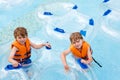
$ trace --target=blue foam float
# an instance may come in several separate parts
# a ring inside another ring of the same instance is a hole
[[[76,59],[77,63],[79,64],[82,69],[87,69],[88,67],[86,64],[82,63],[81,64],[81,59],[79,58],[80,59]]]
[[[104,16],[106,16],[111,13],[112,10],[109,9],[105,11],[103,15]]]
[[[19,69],[24,67],[21,65],[25,64],[29,64],[32,63],[31,59],[27,59],[27,60],[21,63],[16,67],[12,67],[14,66],[11,64],[9,64],[3,69],[8,70],[14,70]],[[26,67],[27,67],[27,66],[26,65]]]
[[[20,64],[28,64],[32,63],[31,59],[28,59],[23,62]]]
[[[6,70],[11,70],[18,69],[23,68],[21,67],[23,66],[19,65],[16,67],[14,67],[10,64],[6,66],[5,69]]]
[[[62,29],[56,27],[55,29],[54,27],[54,31],[62,33],[64,33],[66,32]]]
[[[81,35],[86,36],[86,31],[82,30],[80,32]]]
[[[77,9],[78,8],[77,5],[74,5],[72,9]]]
[[[89,19],[89,25],[94,25],[94,21],[91,17],[91,19]]]
[[[54,15],[50,12],[44,12],[44,15]]]
[[[103,2],[105,3],[111,0],[104,0]]]

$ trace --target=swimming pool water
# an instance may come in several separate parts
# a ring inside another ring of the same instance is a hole
[[[116,3],[119,3],[119,0],[109,0],[108,2],[104,3],[100,0],[67,0],[55,1],[57,0],[49,0],[45,1],[39,0],[30,0],[32,1],[26,0],[18,0],[12,3],[11,0],[6,0],[8,1],[1,0],[0,3],[0,37],[1,35],[0,42],[0,51],[1,49],[0,58],[0,80],[33,80],[66,80],[93,80],[93,79],[89,79],[92,78],[87,74],[87,76],[73,68],[71,70],[69,73],[65,73],[61,62],[60,57],[61,52],[69,47],[69,36],[71,32],[83,30],[87,31],[85,39],[86,40],[90,43],[94,53],[93,52],[93,57],[103,66],[102,68],[93,62],[90,73],[89,71],[88,73],[90,74],[94,74],[94,80],[115,80],[119,80],[120,73],[119,52],[120,44],[119,46],[120,40],[120,27],[119,29],[120,23],[120,16],[119,11],[120,13],[120,6]],[[49,41],[52,45],[52,49],[51,50],[47,50],[44,48],[37,50],[33,49],[31,58],[33,61],[33,65],[28,69],[32,72],[32,77],[28,78],[30,77],[22,70],[14,71],[9,73],[4,71],[3,68],[8,64],[7,59],[9,55],[10,49],[10,45],[14,38],[13,37],[13,30],[18,26],[23,26],[27,28],[29,35],[30,39],[34,42],[37,43]],[[57,27],[58,27],[65,30],[66,33],[62,34],[63,33],[55,32],[53,29]],[[71,57],[71,55],[70,54],[67,58],[69,65],[73,66],[73,61]],[[112,12],[105,16],[103,16],[103,13],[108,9],[112,10]],[[46,11],[50,11],[53,15],[49,16],[42,14]],[[88,21],[92,18],[94,21],[94,25],[90,25]],[[74,5],[77,5],[78,9],[72,9]],[[16,77],[18,79],[13,79]]]

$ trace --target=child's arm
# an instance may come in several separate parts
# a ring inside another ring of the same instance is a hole
[[[30,42],[31,46],[36,49],[42,48],[42,47],[46,46],[50,48],[51,47],[50,43],[45,43],[37,44]]]
[[[67,55],[71,52],[70,49],[66,49],[68,50],[63,51],[61,55],[62,62],[64,66],[65,70],[67,70],[68,72],[69,68],[69,67],[66,61],[66,55]]]
[[[81,62],[87,64],[91,63],[93,59],[92,58],[92,51],[91,53],[90,48],[89,46],[87,54],[88,56],[88,60],[86,60],[82,59]]]
[[[15,60],[13,58],[17,50],[17,48],[15,47],[13,47],[10,53],[10,55],[8,59],[9,62],[12,63],[13,66],[16,67],[17,67],[19,63]]]

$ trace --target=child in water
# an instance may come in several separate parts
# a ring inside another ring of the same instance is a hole
[[[45,46],[49,48],[51,47],[49,43],[45,43],[37,44],[34,43],[29,40],[28,35],[26,28],[22,27],[18,27],[14,30],[14,34],[15,40],[11,45],[11,50],[10,55],[8,59],[9,62],[12,63],[13,68],[14,67],[16,67],[20,65],[24,66],[25,65],[29,63],[31,63],[30,56],[31,58],[31,47],[36,48],[34,49],[38,49],[41,48]]]
[[[68,70],[70,69],[66,61],[66,56],[71,53],[72,53],[74,57],[77,62],[81,67],[82,69],[86,69],[87,67],[86,63],[87,64],[89,64],[93,61],[92,56],[92,52],[89,44],[85,41],[84,41],[82,36],[79,32],[75,32],[71,34],[70,37],[71,44],[69,48],[68,49],[63,51],[61,55],[62,62],[64,66],[65,70],[69,71]]]

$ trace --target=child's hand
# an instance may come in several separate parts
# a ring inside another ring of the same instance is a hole
[[[86,60],[82,59],[81,59],[81,63],[88,64],[90,63]]]
[[[15,61],[12,63],[13,67],[16,67],[20,64],[16,61]]]
[[[64,67],[66,71],[69,71],[70,69],[68,65],[65,65]]]
[[[45,46],[51,49],[51,47],[50,43],[46,42],[48,43],[45,43]]]
[[[85,60],[83,59],[81,59],[81,63],[87,64]]]

